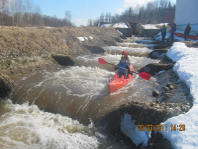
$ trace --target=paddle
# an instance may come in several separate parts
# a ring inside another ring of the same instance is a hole
[[[138,74],[141,78],[146,80],[150,80],[151,76],[149,73],[144,72],[140,73],[134,71],[131,73],[135,73]],[[107,62],[106,61],[106,60],[102,58],[99,58],[98,60],[100,64],[109,64],[115,66],[117,65]],[[119,67],[119,68],[126,69],[126,68]]]

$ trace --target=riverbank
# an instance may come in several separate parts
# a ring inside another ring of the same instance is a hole
[[[43,66],[44,65],[50,65],[54,63],[52,55],[59,55],[68,56],[79,55],[85,53],[103,52],[102,50],[97,47],[101,47],[114,44],[115,42],[120,40],[120,34],[113,29],[109,29],[92,27],[84,27],[80,28],[70,27],[55,28],[49,27],[28,27],[24,28],[20,27],[0,27],[0,67],[1,71],[9,75],[19,73],[25,71],[26,68],[31,69]],[[80,40],[85,37],[87,39],[84,41]],[[96,48],[100,49],[98,50],[98,52]]]

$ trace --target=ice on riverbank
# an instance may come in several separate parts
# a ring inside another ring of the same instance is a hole
[[[185,124],[186,128],[185,131],[179,131],[178,129],[181,127],[177,127],[177,130],[178,131],[171,131],[169,128],[167,132],[162,133],[165,137],[171,141],[172,145],[175,149],[194,149],[198,148],[198,117],[197,119],[198,113],[198,48],[188,48],[184,43],[176,42],[168,52],[167,56],[177,63],[175,65],[173,70],[177,73],[181,80],[182,80],[186,83],[189,88],[194,100],[193,102],[194,104],[190,111],[184,114],[171,118],[164,122],[166,124],[169,126],[172,124],[180,125],[181,124]]]
[[[137,146],[141,144],[144,146],[147,146],[149,140],[150,134],[150,132],[142,131],[138,131],[138,127],[135,124],[135,120],[133,120],[131,119],[131,115],[127,114],[125,114],[121,122],[121,131],[132,140],[135,145]]]

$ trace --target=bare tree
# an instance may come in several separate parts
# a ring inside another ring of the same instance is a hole
[[[117,15],[111,16],[112,23],[124,22],[135,23],[163,23],[168,22],[166,23],[171,23],[174,18],[175,12],[175,8],[174,4],[173,7],[170,2],[170,0],[155,0],[152,2],[148,3],[140,8],[138,13],[134,13],[132,8],[130,8],[124,11],[121,15]],[[101,14],[100,19],[93,21],[96,22],[104,22],[104,15],[105,14]],[[105,18],[107,18],[107,14],[106,16]]]
[[[55,17],[50,17],[41,15],[41,11],[39,6],[33,5],[32,1],[30,0],[0,0],[0,25],[6,25],[25,26],[41,26],[45,25],[50,26],[70,26],[72,25],[71,20],[71,13],[68,11],[66,11],[64,19],[59,19]]]

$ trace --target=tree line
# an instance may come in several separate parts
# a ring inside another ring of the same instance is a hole
[[[94,20],[89,20],[88,25],[91,26],[98,26],[103,24],[114,23],[124,22],[129,23],[139,23],[146,24],[165,23],[171,23],[174,21],[175,11],[175,5],[172,5],[170,1],[168,0],[155,0],[155,1],[147,3],[147,5],[143,6],[136,12],[133,8],[129,8],[119,15],[117,14],[113,16],[109,13],[104,14],[103,12],[98,19]]]
[[[65,13],[65,17],[64,19],[60,19],[54,16],[54,17],[43,15],[41,15],[41,13],[40,8],[32,3],[31,0],[0,0],[0,25],[13,26],[50,26],[55,27],[68,26],[72,26],[71,19],[71,15],[69,11],[66,11]]]

